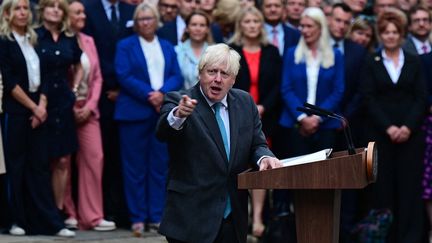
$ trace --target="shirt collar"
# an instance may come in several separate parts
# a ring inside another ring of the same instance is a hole
[[[154,39],[151,41],[150,42],[145,39],[141,36],[139,36],[139,39],[142,44],[147,45],[154,45],[158,43],[158,37],[155,35]]]
[[[111,9],[111,5],[115,5],[116,9],[118,9],[119,1],[117,1],[113,4],[108,0],[101,0],[102,3],[105,10],[106,11],[110,11]]]
[[[393,61],[386,55],[384,47],[381,51],[382,58],[386,61]],[[399,63],[403,63],[404,59],[404,57],[403,50],[401,49],[399,49]]]
[[[212,106],[216,103],[219,103],[217,102],[213,102],[208,99],[204,93],[201,87],[201,85],[198,87],[200,87],[200,91],[201,93],[204,97],[210,107],[214,107]],[[228,108],[227,97],[227,95],[225,95],[225,96],[220,102],[221,103],[222,103],[224,107]]]
[[[272,33],[273,29],[273,28],[277,28],[276,29],[278,32],[279,33],[283,32],[283,27],[282,23],[280,23],[275,26],[273,26],[267,23],[264,24],[266,30],[268,33]]]
[[[25,41],[26,37],[27,39],[30,38],[30,34],[26,33],[25,35],[21,35],[14,31],[12,31],[12,33],[16,41],[21,42],[21,43]]]
[[[416,49],[421,49],[422,46],[425,45],[429,47],[430,45],[429,40],[427,40],[423,42],[417,38],[412,35],[410,35],[411,38],[413,42],[416,47],[421,47]]]

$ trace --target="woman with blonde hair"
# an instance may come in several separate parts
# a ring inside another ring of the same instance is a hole
[[[168,41],[158,37],[155,33],[159,23],[159,13],[153,5],[144,3],[137,6],[134,15],[134,26],[135,34],[122,40],[118,43],[115,59],[115,65],[120,87],[119,95],[117,99],[114,117],[118,122],[125,194],[134,236],[141,237],[146,229],[154,232],[158,230],[165,201],[166,178],[168,169],[168,153],[166,145],[157,139],[155,135],[156,124],[159,117],[160,108],[163,102],[164,94],[170,91],[179,90],[182,86],[183,80],[174,48]]]
[[[333,49],[330,45],[330,37],[325,16],[321,9],[314,7],[310,7],[303,12],[300,23],[301,27],[301,37],[297,46],[289,49],[283,60],[282,89],[283,109],[280,121],[284,135],[287,137],[285,147],[290,150],[284,157],[294,156],[318,151],[325,148],[329,148],[333,147],[336,129],[342,125],[336,120],[324,118],[309,114],[307,114],[297,111],[297,107],[301,107],[306,102],[322,107],[324,109],[334,112],[338,111],[344,90],[344,69],[343,56],[337,49]]]
[[[212,16],[213,14],[213,24],[211,25],[211,29],[215,43],[224,43],[228,41],[231,37],[233,33],[235,21],[239,12],[241,8],[239,0],[219,0],[216,5],[216,7],[213,11]]]
[[[77,150],[78,145],[73,110],[74,103],[78,85],[83,75],[83,71],[80,62],[80,57],[82,52],[78,44],[77,39],[70,28],[68,3],[64,0],[40,0],[38,9],[40,26],[36,30],[38,37],[38,44],[36,48],[41,60],[41,74],[47,87],[47,97],[49,101],[47,108],[48,114],[47,124],[48,128],[49,157],[52,162],[52,184],[56,201],[57,207],[62,210],[64,206],[64,200],[70,164],[70,160],[71,154]],[[72,82],[73,92],[69,85],[69,73],[72,69]]]
[[[79,225],[79,229],[92,229],[98,231],[108,231],[113,230],[117,227],[114,222],[104,220],[102,186],[103,155],[99,117],[98,103],[101,92],[102,82],[102,78],[97,51],[93,38],[80,31],[85,27],[86,16],[84,6],[80,0],[70,0],[69,5],[71,28],[77,37],[79,46],[83,51],[80,59],[83,68],[84,74],[77,87],[77,95],[74,107],[74,115],[77,126],[79,148],[75,156],[78,174],[78,192],[77,209],[72,199],[71,181],[69,178],[64,201],[65,211],[69,218],[65,222],[68,227],[75,228]]]
[[[75,233],[66,229],[55,204],[50,181],[49,164],[47,153],[47,131],[46,127],[47,113],[47,83],[41,70],[42,62],[35,49],[37,38],[35,31],[30,27],[32,20],[29,0],[6,0],[2,3],[0,17],[0,68],[3,78],[5,88],[4,103],[4,109],[5,113],[3,126],[5,133],[5,148],[9,183],[9,202],[13,225],[8,232],[13,235],[38,234],[55,234],[65,237],[73,237]]]
[[[241,89],[250,93],[256,103],[263,125],[263,131],[269,142],[273,136],[275,125],[276,127],[279,112],[277,108],[280,107],[280,99],[279,88],[280,84],[282,60],[279,54],[278,48],[269,44],[264,27],[264,18],[260,11],[254,7],[248,7],[241,10],[238,15],[235,25],[235,31],[233,36],[229,42],[231,47],[239,53],[241,57],[240,64],[241,66],[233,87]],[[252,234],[257,237],[261,237],[264,232],[263,212],[266,190],[252,190],[252,204],[253,208],[252,227]]]

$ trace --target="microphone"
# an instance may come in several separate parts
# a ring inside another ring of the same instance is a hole
[[[344,126],[344,132],[345,138],[347,145],[348,150],[348,154],[351,155],[355,154],[355,147],[353,143],[350,129],[348,120],[344,117],[333,112],[323,109],[322,108],[308,103],[304,103],[304,107],[297,107],[297,110],[305,113],[309,115],[311,114],[323,117],[326,117],[339,120]]]

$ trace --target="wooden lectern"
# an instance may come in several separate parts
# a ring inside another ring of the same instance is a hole
[[[341,193],[340,189],[360,189],[375,181],[377,173],[377,150],[374,142],[370,142],[367,148],[357,149],[355,155],[348,155],[347,151],[332,153],[328,159],[315,162],[263,171],[242,173],[238,175],[238,189],[293,189],[295,193],[294,207],[295,207],[297,239],[298,243],[337,243],[339,240],[339,224]]]

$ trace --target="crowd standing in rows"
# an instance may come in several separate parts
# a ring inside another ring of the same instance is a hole
[[[325,149],[346,150],[342,124],[338,121],[299,112],[296,108],[307,102],[342,115],[349,120],[356,147],[365,147],[368,141],[376,141],[380,152],[378,178],[376,183],[363,190],[343,190],[342,198],[340,241],[345,242],[364,242],[364,238],[394,242],[432,242],[432,152],[432,53],[431,42],[432,18],[430,1],[362,0],[286,0],[158,0],[3,0],[0,13],[0,68],[3,86],[1,123],[6,174],[0,175],[0,225],[13,235],[42,234],[75,237],[74,229],[105,231],[127,226],[137,238],[147,231],[157,231],[163,218],[170,163],[166,144],[156,138],[156,126],[165,94],[170,91],[187,90],[198,87],[198,63],[206,49],[216,43],[225,42],[240,55],[240,67],[233,87],[248,92],[253,99],[262,122],[267,143],[277,157],[286,158]],[[273,242],[296,242],[291,220],[295,214],[291,192],[286,190],[251,190],[250,232],[256,238]],[[373,237],[360,224],[379,220],[379,216],[389,216]]]

